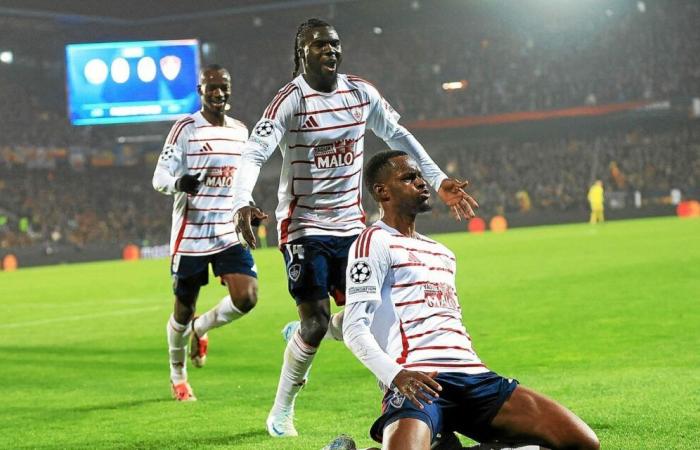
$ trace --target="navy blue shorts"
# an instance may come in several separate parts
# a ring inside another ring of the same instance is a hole
[[[391,390],[387,391],[382,403],[382,414],[371,427],[370,436],[380,443],[385,427],[399,419],[414,418],[425,422],[431,430],[433,438],[439,432],[457,432],[479,442],[487,441],[492,433],[490,423],[518,385],[518,380],[504,378],[493,372],[472,375],[460,373],[441,373],[435,378],[442,387],[439,398],[431,404],[425,404],[422,411],[403,396]]]
[[[218,277],[227,274],[243,274],[257,278],[256,267],[251,252],[241,245],[237,244],[219,253],[201,256],[176,255],[171,262],[171,273],[173,277],[173,289],[176,296],[189,294],[188,289],[197,288],[208,284],[208,266],[211,262],[214,275]],[[185,279],[188,283],[182,283]]]
[[[332,295],[338,307],[345,304],[345,275],[349,249],[357,236],[344,237],[330,236],[309,236],[300,238],[286,244],[281,248],[284,256],[288,280],[288,290],[298,305],[304,302],[320,300]]]

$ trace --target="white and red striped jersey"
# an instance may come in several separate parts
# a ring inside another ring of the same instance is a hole
[[[389,386],[397,373],[402,369],[445,372],[480,373],[488,371],[472,348],[471,339],[463,324],[455,284],[456,263],[454,254],[442,244],[418,234],[408,238],[379,220],[361,234],[350,249],[346,282],[346,306],[344,322],[344,333],[346,344],[375,374],[385,386]],[[371,351],[374,344],[375,354]]]
[[[245,147],[240,170],[235,177],[235,190],[234,211],[249,204],[261,166],[279,146],[284,157],[278,191],[278,206],[276,212],[280,245],[303,236],[312,235],[350,236],[359,234],[364,228],[365,214],[362,207],[362,176],[365,130],[369,128],[392,148],[405,151],[418,162],[425,178],[436,190],[446,176],[435,164],[415,138],[398,123],[399,115],[370,83],[356,76],[339,74],[337,89],[329,93],[313,90],[300,74],[278,92],[255,127]]]
[[[233,196],[233,176],[239,165],[242,148],[248,137],[248,131],[244,123],[226,116],[224,126],[212,125],[198,112],[178,120],[172,127],[159,158],[153,178],[153,187],[160,192],[174,196],[170,248],[172,255],[182,255],[197,256],[218,253],[238,243],[230,207]],[[201,185],[196,195],[190,195],[175,190],[175,181],[184,174],[199,174]]]

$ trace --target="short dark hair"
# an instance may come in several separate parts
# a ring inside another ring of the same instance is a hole
[[[205,66],[200,69],[200,76],[204,74],[205,72],[210,71],[218,71],[222,70],[227,71],[227,69],[222,66],[218,64],[213,63]]]
[[[371,192],[375,183],[382,182],[382,173],[386,167],[388,167],[391,159],[401,156],[407,156],[406,152],[398,150],[387,150],[375,154],[367,163],[364,170],[364,179],[366,188]]]
[[[295,65],[293,73],[293,78],[296,78],[299,73],[299,57],[298,53],[301,46],[301,41],[305,32],[310,29],[321,27],[333,27],[329,23],[317,18],[310,18],[304,22],[299,25],[294,41],[294,61]]]

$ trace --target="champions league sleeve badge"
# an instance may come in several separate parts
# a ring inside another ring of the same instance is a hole
[[[274,127],[271,121],[266,120],[257,124],[254,130],[254,134],[261,137],[266,137],[271,135],[273,131]]]
[[[369,264],[364,261],[356,261],[351,268],[350,273],[350,277],[352,282],[357,284],[361,284],[366,282],[371,276],[371,270]]]

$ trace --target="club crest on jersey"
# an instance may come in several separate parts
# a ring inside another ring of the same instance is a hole
[[[301,265],[299,264],[293,264],[289,267],[288,271],[288,275],[291,280],[295,282],[299,279],[301,272]]]
[[[412,252],[409,249],[408,254],[408,258],[409,262],[414,263],[421,264],[421,262],[419,258]]]
[[[430,307],[441,308],[446,308],[460,311],[460,307],[454,289],[450,286],[444,283],[436,283],[428,282],[423,285],[425,304]]]
[[[357,122],[358,122],[362,121],[363,115],[363,107],[359,107],[355,108],[351,108],[351,114],[355,120]]]
[[[233,166],[225,166],[208,170],[204,179],[204,185],[207,187],[232,187],[233,183],[233,176],[235,172],[236,168]]]
[[[329,144],[321,145],[314,148],[313,152],[314,162],[317,168],[322,169],[330,169],[334,168],[352,166],[354,163],[355,156],[354,152],[355,146],[355,139],[345,139]]]
[[[273,125],[271,121],[267,120],[261,122],[256,126],[254,130],[254,134],[261,137],[266,137],[271,135],[273,130]]]

